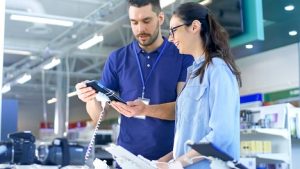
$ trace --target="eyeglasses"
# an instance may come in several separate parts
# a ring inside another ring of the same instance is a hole
[[[189,24],[185,23],[171,28],[170,28],[169,32],[169,36],[173,36],[171,37],[174,38],[174,34],[177,30],[178,28]]]

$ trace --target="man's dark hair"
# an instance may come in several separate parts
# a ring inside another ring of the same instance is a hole
[[[129,7],[130,6],[134,6],[139,8],[140,7],[147,6],[145,5],[151,4],[152,8],[152,11],[156,13],[157,14],[159,14],[161,12],[160,1],[161,0],[128,0]]]

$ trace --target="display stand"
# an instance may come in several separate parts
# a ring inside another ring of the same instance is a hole
[[[293,131],[293,124],[291,116],[292,116],[299,111],[299,108],[296,108],[290,104],[280,104],[276,105],[266,106],[251,108],[246,109],[255,112],[259,112],[253,117],[253,121],[258,123],[264,121],[269,118],[271,120],[267,120],[268,124],[264,124],[269,128],[263,128],[259,126],[253,126],[249,129],[241,129],[241,142],[249,145],[249,150],[245,151],[245,144],[241,144],[241,157],[252,157],[256,159],[257,166],[262,163],[267,164],[278,164],[285,163],[289,169],[293,169],[294,164],[296,167],[299,162],[296,160],[292,160],[292,146],[291,131]],[[260,147],[260,145],[265,146],[261,144],[255,144],[258,142],[271,142],[271,152],[265,153],[264,147]]]

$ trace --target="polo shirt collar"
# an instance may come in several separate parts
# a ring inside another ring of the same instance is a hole
[[[154,52],[160,53],[162,51],[164,44],[165,43],[167,43],[164,41],[168,40],[164,37],[161,38],[163,38],[163,42],[160,47],[150,53],[156,53]],[[137,40],[135,40],[133,44],[134,46],[135,44],[136,51],[139,55],[140,52],[141,54],[143,50],[139,45]]]

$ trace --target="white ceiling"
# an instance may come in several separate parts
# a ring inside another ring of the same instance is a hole
[[[31,56],[16,55],[4,53],[4,63],[3,84],[11,84],[11,91],[4,94],[3,98],[12,98],[20,100],[42,100],[43,87],[46,100],[55,97],[55,89],[60,82],[57,78],[58,75],[69,81],[70,87],[68,92],[72,92],[76,83],[88,79],[99,79],[103,65],[110,52],[128,43],[133,39],[128,19],[126,0],[24,0],[6,0],[5,37],[4,43],[5,49],[9,49],[26,50],[32,52]],[[272,46],[275,40],[271,40],[267,41],[269,33],[273,37],[278,37],[280,42],[287,38],[279,36],[274,36],[273,30],[277,30],[281,31],[283,29],[273,29],[274,26],[281,24],[285,25],[292,25],[300,22],[294,22],[287,24],[283,22],[295,18],[285,14],[283,9],[284,3],[269,6],[274,2],[271,0],[263,0],[264,16],[265,19],[276,22],[272,28],[266,24],[265,28],[266,40],[262,42],[266,50],[282,45],[282,43]],[[48,25],[35,24],[10,20],[11,14],[24,14],[30,16],[45,16],[49,18],[65,19],[74,22],[74,27],[67,27]],[[216,14],[223,13],[226,18],[221,19],[221,23],[228,29],[235,28],[232,24],[236,17],[229,15],[231,10],[236,10],[236,5],[227,1],[214,1],[216,10]],[[91,37],[96,33],[101,33],[104,37],[104,41],[86,50],[78,50],[77,46]],[[174,4],[164,9],[166,17],[163,27],[163,35],[167,35],[168,25],[170,16],[175,7],[184,2],[201,0],[177,0]],[[53,69],[45,71],[42,69],[42,65],[54,56],[62,59],[60,66]],[[263,51],[263,50],[246,51],[243,45],[233,49],[233,53],[243,56]],[[28,82],[22,85],[16,83],[16,79],[25,73],[32,74],[32,79]],[[277,16],[286,16],[278,21],[272,17]],[[296,9],[293,16],[298,16],[299,10]],[[288,41],[289,44],[294,41]]]
[[[42,86],[46,86],[46,97],[51,99],[55,94],[54,90],[57,84],[56,74],[69,74],[71,87],[69,92],[73,91],[75,83],[87,79],[98,79],[100,75],[103,64],[106,58],[111,51],[127,43],[131,40],[131,36],[130,29],[122,25],[128,25],[125,1],[115,0],[108,1],[104,0],[6,0],[6,7],[5,34],[5,49],[9,49],[24,50],[32,52],[31,56],[8,54],[4,53],[4,65],[3,84],[11,84],[12,88],[10,92],[4,94],[4,97],[22,99],[29,98],[36,99],[40,99]],[[14,21],[10,19],[11,14],[23,14],[31,16],[45,16],[53,18],[69,20],[75,23],[73,27],[66,27],[38,24],[34,24],[27,22]],[[100,33],[104,35],[104,41],[101,43],[87,50],[78,50],[77,46],[94,35],[96,33]],[[41,68],[41,64],[55,56],[62,59],[62,71],[55,68],[51,70],[45,71]],[[15,82],[16,78],[24,73],[28,73],[32,75],[32,79],[27,83],[20,85]],[[65,69],[66,63],[68,63],[69,70]],[[42,80],[42,72],[44,72],[44,80]]]
[[[55,90],[58,83],[57,75],[61,75],[68,79],[71,87],[68,92],[72,92],[76,83],[88,79],[99,79],[104,62],[110,52],[130,42],[133,38],[129,24],[126,0],[23,0],[6,0],[5,37],[5,49],[25,50],[33,53],[29,56],[17,55],[4,53],[4,62],[3,85],[10,84],[12,89],[2,96],[6,98],[41,100],[43,88],[45,89],[45,96],[47,100],[55,96]],[[19,14],[31,16],[37,16],[74,21],[74,27],[66,27],[41,24],[36,24],[11,20],[10,17],[13,14]],[[77,49],[78,45],[95,35],[95,33],[101,33],[104,37],[104,41],[86,50],[81,50]],[[54,57],[59,57],[62,61],[60,68],[56,67],[46,71],[42,69],[42,65]],[[16,83],[16,79],[25,73],[31,74],[32,78],[29,82],[22,84]],[[169,22],[169,16],[176,5],[185,2],[181,0],[165,9],[166,17],[165,23]],[[163,34],[167,35],[167,24],[165,24]]]

